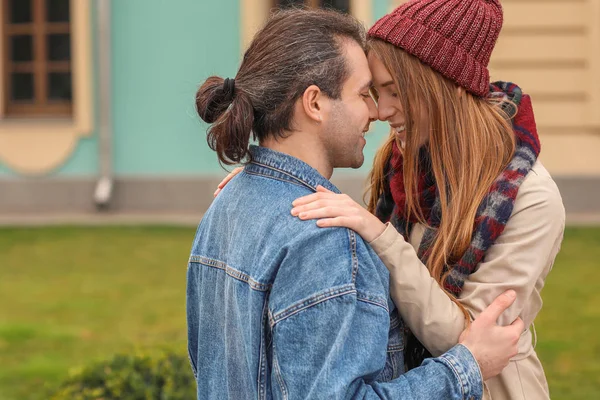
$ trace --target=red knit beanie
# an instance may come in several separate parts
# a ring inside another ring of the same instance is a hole
[[[487,68],[491,54],[501,29],[503,21],[503,13],[499,0],[412,0],[398,7],[391,13],[378,20],[368,33],[370,37],[381,39],[403,49],[477,96],[486,96],[489,90],[489,72]]]

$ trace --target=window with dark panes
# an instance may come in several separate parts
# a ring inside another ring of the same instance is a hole
[[[336,9],[345,12],[350,12],[350,0],[274,0],[274,6],[280,8],[295,6],[299,6],[306,5],[310,7],[319,7]]]
[[[70,116],[72,109],[72,84],[70,0],[1,0],[3,20],[2,22],[4,78],[4,111],[6,116]]]
[[[350,1],[348,0],[321,0],[321,6],[324,7],[328,8],[332,8],[348,13],[350,12]]]
[[[304,5],[307,1],[303,0],[276,0],[274,4],[274,6],[281,8],[284,8],[294,6],[300,6]]]

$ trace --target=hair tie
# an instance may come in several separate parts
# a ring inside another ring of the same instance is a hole
[[[226,78],[224,81],[223,87],[223,91],[225,96],[225,101],[232,101],[235,93],[235,79]]]

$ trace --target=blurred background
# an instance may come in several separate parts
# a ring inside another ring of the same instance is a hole
[[[189,395],[167,387],[182,387],[190,383],[186,352],[185,301],[186,261],[196,225],[210,203],[217,184],[226,174],[206,143],[206,127],[196,115],[194,97],[198,86],[210,75],[234,77],[245,47],[274,7],[302,4],[312,7],[332,7],[352,14],[368,25],[404,1],[380,0],[1,0],[0,127],[0,400],[56,398],[111,398],[98,389],[87,397],[76,397],[74,388],[83,381],[96,382],[109,374],[122,399],[137,391],[155,387],[146,399],[170,390],[172,400]],[[597,290],[600,270],[600,0],[502,0],[506,21],[490,65],[493,80],[512,80],[532,96],[542,143],[541,159],[559,185],[567,212],[568,225],[563,246],[543,293],[545,305],[536,322],[538,338],[537,347],[550,383],[552,398],[577,399],[600,398],[600,295]],[[332,181],[360,201],[373,156],[387,133],[386,125],[377,123],[368,137],[363,168],[337,171]],[[170,376],[148,385],[140,376]]]

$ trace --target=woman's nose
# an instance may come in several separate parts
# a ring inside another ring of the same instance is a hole
[[[393,108],[388,106],[385,104],[380,102],[378,105],[378,119],[381,121],[386,121],[390,119],[393,116],[394,112]]]

